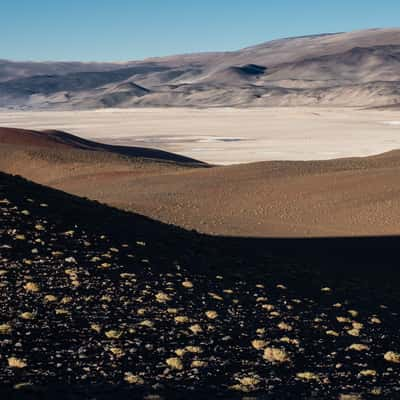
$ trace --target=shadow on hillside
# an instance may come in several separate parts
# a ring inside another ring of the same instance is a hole
[[[135,256],[139,259],[146,258],[154,270],[175,272],[178,265],[187,271],[184,275],[224,275],[227,286],[230,280],[245,279],[249,284],[266,283],[271,288],[278,284],[287,286],[291,295],[312,301],[316,306],[328,302],[331,306],[339,301],[369,315],[371,310],[379,310],[382,304],[389,306],[390,316],[385,316],[386,326],[398,332],[398,315],[400,294],[397,282],[400,276],[398,264],[400,237],[269,239],[215,237],[187,231],[177,227],[164,224],[136,214],[126,212],[29,182],[22,178],[0,173],[0,200],[6,198],[22,211],[26,207],[28,198],[31,218],[47,219],[54,232],[64,232],[71,229],[77,229],[99,235],[106,235],[117,245],[133,241],[142,241],[146,244],[135,249]],[[187,389],[183,381],[180,392],[167,386],[142,388],[130,387],[126,385],[88,384],[80,387],[65,384],[53,384],[49,376],[49,387],[27,387],[17,390],[0,386],[0,399],[47,400],[56,398],[60,400],[91,399],[101,400],[158,398],[150,395],[158,395],[166,399],[213,399],[213,386],[208,386],[208,391],[203,392],[197,387],[196,392]],[[282,386],[282,393],[274,391],[274,399],[296,398],[299,391],[310,390],[294,386],[288,387]],[[218,398],[243,398],[227,392],[224,387],[217,385],[221,389]],[[24,221],[15,227],[20,232],[33,227]],[[320,295],[323,287],[332,288],[332,293]],[[256,398],[271,398],[267,393]]]
[[[242,277],[255,280],[267,277],[290,280],[293,284],[306,290],[326,284],[334,284],[345,290],[350,286],[354,289],[374,288],[381,293],[393,295],[393,291],[397,290],[395,282],[400,278],[399,260],[400,236],[371,237],[321,238],[254,238],[209,236],[162,223],[140,215],[127,212],[30,182],[22,178],[0,173],[0,198],[2,186],[6,188],[4,195],[10,197],[16,204],[24,198],[33,196],[37,201],[48,203],[50,207],[38,211],[45,213],[45,217],[57,221],[66,229],[78,225],[88,230],[105,233],[122,242],[133,239],[147,242],[146,255],[151,254],[155,266],[165,270],[177,264],[195,273],[204,274],[225,274],[236,279]]]
[[[207,163],[181,155],[157,149],[149,148],[127,146],[113,145],[106,144],[89,140],[61,131],[53,131],[44,131],[50,136],[64,144],[70,145],[70,146],[86,150],[101,151],[105,151],[130,157],[145,158],[161,161],[172,162],[195,167],[210,167]]]

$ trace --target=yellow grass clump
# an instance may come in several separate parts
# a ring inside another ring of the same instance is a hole
[[[300,380],[310,381],[315,380],[313,381],[318,381],[320,380],[319,376],[311,372],[302,372],[296,374],[297,378],[302,379]]]
[[[174,319],[176,323],[188,323],[190,321],[188,317],[186,316],[176,316]]]
[[[177,349],[174,351],[175,353],[178,357],[182,357],[186,354],[186,350],[181,348],[180,348],[178,349]]]
[[[362,323],[354,321],[353,323],[352,321],[352,327],[355,329],[360,330],[365,326]]]
[[[142,326],[149,328],[153,328],[154,327],[154,323],[152,321],[148,320],[145,320],[141,322],[140,321],[139,325]]]
[[[208,293],[210,297],[214,299],[219,301],[223,301],[224,300],[223,297],[222,297],[219,295],[215,293],[211,292]]]
[[[122,331],[114,330],[110,330],[105,332],[105,336],[110,339],[118,339],[122,336],[123,332]]]
[[[212,320],[216,319],[218,317],[218,313],[216,311],[210,310],[205,312],[206,317]]]
[[[360,334],[360,330],[355,328],[348,330],[347,333],[352,336],[358,337]]]
[[[349,323],[351,322],[350,318],[345,317],[341,316],[339,316],[336,318],[338,322],[343,323]]]
[[[141,385],[145,384],[144,383],[144,380],[140,376],[133,374],[129,372],[126,372],[124,376],[125,383],[126,382],[130,384]]]
[[[242,392],[247,393],[255,391],[257,388],[257,386],[260,382],[259,378],[252,376],[247,376],[249,377],[245,377],[237,378],[237,379],[239,383],[234,385],[230,386],[230,389],[233,390]]]
[[[20,318],[24,319],[25,320],[33,320],[35,318],[35,314],[34,314],[30,312],[24,312],[20,314]]]
[[[36,283],[32,282],[28,282],[24,285],[24,289],[28,292],[35,293],[40,291],[40,289],[38,285]]]
[[[384,358],[386,361],[398,364],[400,364],[400,354],[392,351],[389,351],[384,354]]]
[[[359,375],[362,376],[367,377],[371,377],[369,376],[373,377],[377,375],[377,372],[375,370],[367,369],[368,370],[363,370],[359,372]]]
[[[350,350],[361,351],[365,351],[369,350],[369,346],[368,346],[364,344],[357,343],[353,343],[347,348]]]
[[[156,301],[160,303],[164,303],[171,300],[171,297],[167,294],[163,292],[160,292],[155,295]]]
[[[380,324],[382,323],[380,319],[378,317],[374,316],[370,318],[370,322],[374,324]]]
[[[283,363],[291,361],[288,355],[285,350],[277,348],[272,347],[268,347],[264,349],[264,351],[263,358],[268,361],[274,363]]]
[[[125,354],[125,353],[121,348],[117,347],[112,347],[108,350],[116,357],[119,358],[124,356]]]
[[[209,364],[205,361],[199,360],[194,360],[193,362],[192,360],[191,367],[194,368],[200,368],[205,367]]]
[[[5,335],[11,334],[12,330],[12,328],[10,324],[4,323],[6,324],[0,324],[0,334]]]
[[[202,348],[198,346],[186,346],[185,349],[187,352],[192,353],[198,354],[203,352]]]
[[[111,267],[111,264],[106,262],[105,262],[101,264],[96,268],[101,269],[107,269]]]
[[[177,357],[171,357],[166,360],[166,364],[171,368],[177,370],[181,370],[183,369],[183,365],[181,359]]]
[[[358,311],[354,310],[348,310],[348,313],[354,318],[355,318],[359,315]]]
[[[255,386],[260,383],[260,380],[256,377],[252,376],[248,376],[250,377],[243,377],[238,379],[239,383],[246,386]]]
[[[56,296],[52,295],[47,295],[44,297],[44,301],[47,302],[54,302],[58,301],[58,298]]]
[[[64,309],[56,309],[55,312],[56,315],[70,315],[70,312],[68,310]]]
[[[273,311],[275,308],[275,306],[271,304],[264,304],[260,307],[262,307],[262,309],[264,309],[268,311]]]
[[[293,328],[288,324],[284,322],[281,322],[277,325],[279,329],[286,331],[292,331]]]
[[[60,302],[62,304],[67,304],[72,302],[73,301],[72,297],[66,296],[67,297],[63,297]]]
[[[251,342],[253,348],[255,348],[257,350],[261,350],[266,347],[267,343],[263,340],[258,340],[256,339]]]
[[[102,327],[98,324],[91,324],[90,327],[92,330],[98,333],[100,333],[102,329]]]
[[[339,335],[339,333],[333,330],[327,330],[326,333],[327,335],[332,336],[338,337]]]
[[[197,334],[203,332],[203,331],[202,327],[198,324],[193,324],[195,325],[190,326],[189,329],[192,333]]]
[[[280,342],[285,343],[287,343],[293,345],[298,346],[300,343],[298,339],[293,339],[286,336],[285,336],[280,339]]]
[[[8,357],[8,366],[11,368],[19,369],[24,368],[28,365],[27,364],[24,360],[14,357],[10,357],[9,359]]]

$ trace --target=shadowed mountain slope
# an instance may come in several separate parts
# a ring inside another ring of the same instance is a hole
[[[94,63],[71,62],[33,62],[27,61],[19,62],[2,59],[4,60],[0,60],[0,82],[15,79],[23,78],[40,75],[62,75],[71,73],[104,71],[123,68],[125,66],[129,66],[129,63],[100,63],[92,62]]]

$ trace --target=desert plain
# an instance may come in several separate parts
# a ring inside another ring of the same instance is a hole
[[[396,110],[341,108],[320,108],[220,109],[138,109],[133,110],[4,112],[0,113],[0,125],[34,130],[34,132],[4,131],[1,148],[0,167],[5,172],[21,175],[36,182],[129,211],[136,212],[163,222],[209,234],[254,237],[333,237],[395,235],[399,234],[400,204],[399,198],[400,142],[400,116]],[[141,150],[133,155],[120,154],[118,145],[133,149],[158,149],[189,158],[170,162],[155,155],[146,157]],[[83,150],[80,137],[111,145],[106,149],[91,144]],[[77,135],[66,141],[63,133],[55,139],[45,131],[55,130]],[[39,136],[48,144],[44,147],[36,140]],[[193,164],[191,158],[202,162]]]
[[[157,148],[184,155],[212,164],[234,164],[276,160],[321,160],[348,157],[368,156],[400,148],[400,112],[396,110],[364,109],[348,107],[273,107],[269,108],[157,108],[105,109],[82,111],[0,111],[0,126],[39,130],[53,129],[65,131],[84,138],[111,144]]]

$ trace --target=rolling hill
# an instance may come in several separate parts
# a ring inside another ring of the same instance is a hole
[[[211,234],[269,237],[288,237],[396,235],[400,233],[399,227],[400,204],[399,199],[400,187],[398,176],[400,169],[400,152],[394,151],[375,156],[321,161],[275,161],[216,167],[170,153],[155,150],[105,145],[85,140],[63,132],[52,131],[40,132],[8,129],[2,128],[0,132],[0,171],[21,175],[34,181],[81,196],[100,201],[119,208],[140,213],[164,222]]]
[[[75,151],[84,150],[95,157],[98,155],[109,155],[110,158],[120,156],[126,156],[128,160],[140,161],[158,163],[195,166],[205,166],[206,164],[196,160],[183,156],[159,150],[137,147],[117,146],[94,142],[65,132],[55,130],[37,131],[9,128],[0,128],[0,144],[11,152],[14,148],[20,150],[41,149],[45,149],[49,152],[62,150],[65,154],[69,151]]]

